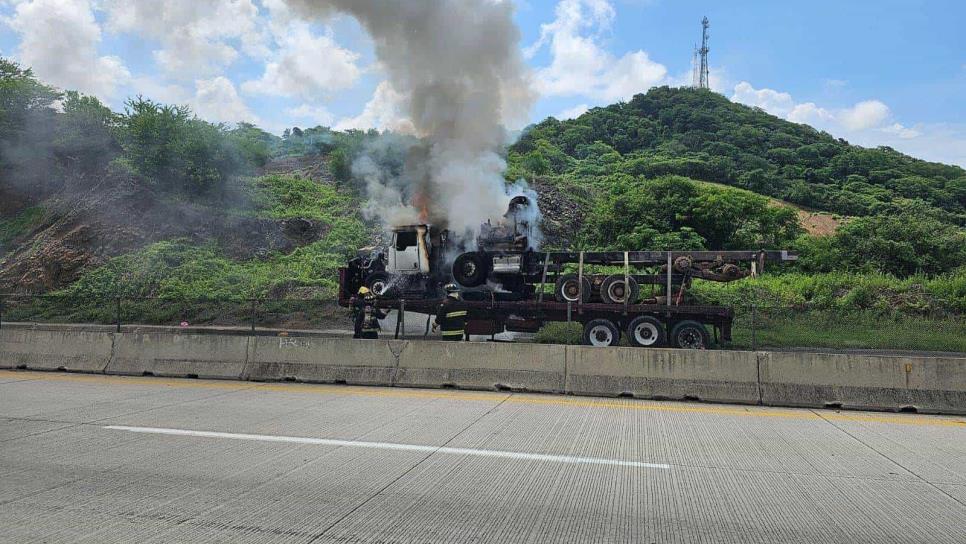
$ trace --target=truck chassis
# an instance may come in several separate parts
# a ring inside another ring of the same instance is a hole
[[[586,302],[579,296],[576,301],[560,302],[553,300],[544,301],[542,296],[527,300],[498,300],[492,292],[490,299],[465,300],[468,311],[466,331],[468,335],[493,335],[504,332],[535,332],[549,322],[576,322],[583,325],[583,343],[592,346],[615,346],[626,334],[629,345],[641,347],[661,347],[666,346],[690,349],[706,349],[721,341],[730,341],[733,318],[733,309],[718,306],[683,305],[674,296],[666,297],[663,304],[652,303],[615,305],[611,303]],[[378,298],[376,304],[380,308],[398,310],[404,323],[405,311],[430,315],[435,313],[442,299],[430,299]],[[339,304],[348,307],[358,286],[348,268],[340,268]],[[673,285],[675,274],[666,274]]]

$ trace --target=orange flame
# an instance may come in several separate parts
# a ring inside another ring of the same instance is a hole
[[[423,192],[417,192],[413,197],[412,202],[413,206],[419,210],[419,222],[423,224],[428,223],[429,217],[429,205],[428,198]]]

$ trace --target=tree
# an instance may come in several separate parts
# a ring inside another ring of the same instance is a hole
[[[54,114],[53,104],[63,96],[59,91],[38,81],[29,68],[22,68],[18,64],[0,57],[0,140],[7,141],[16,139],[26,128],[31,115],[40,114],[47,116]]]
[[[66,91],[62,102],[63,114],[58,117],[58,129],[55,141],[55,152],[62,162],[77,167],[86,172],[93,172],[106,166],[121,150],[116,138],[120,126],[121,118],[94,97],[82,95],[75,91]]]
[[[223,188],[228,178],[242,170],[246,164],[241,155],[231,141],[225,125],[215,125],[196,118],[186,106],[163,105],[140,97],[126,102],[126,115],[122,117],[123,134],[122,143],[126,158],[135,169],[164,189],[191,195],[204,195]]]

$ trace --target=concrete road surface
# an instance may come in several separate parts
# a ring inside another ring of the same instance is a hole
[[[0,542],[421,542],[718,542],[849,543],[966,542],[966,418],[765,408],[498,393],[112,377],[54,373],[0,372]]]

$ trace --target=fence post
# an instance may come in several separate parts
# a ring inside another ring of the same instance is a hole
[[[751,319],[752,337],[752,350],[757,352],[757,322],[756,324],[757,305],[752,305],[752,315]]]
[[[0,295],[0,328],[2,328],[3,315],[4,305],[4,299],[2,295]]]
[[[256,306],[257,302],[257,299],[253,298],[251,300],[251,309],[250,318],[251,332],[254,334],[256,330],[257,308]]]
[[[121,333],[121,296],[117,296],[115,300],[116,302],[115,311],[116,309],[116,332]]]

